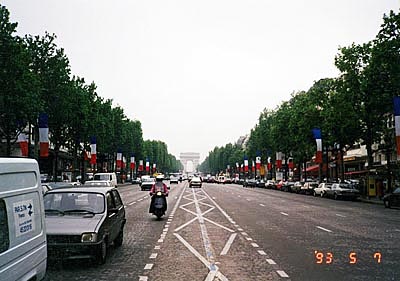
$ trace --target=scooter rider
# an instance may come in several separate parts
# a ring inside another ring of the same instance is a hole
[[[149,213],[153,213],[154,209],[153,211],[154,196],[153,195],[159,191],[161,191],[164,195],[164,200],[165,206],[164,213],[167,209],[167,202],[166,198],[168,195],[168,190],[167,185],[163,183],[163,179],[164,179],[163,175],[159,175],[157,176],[156,177],[156,182],[152,187],[150,191],[150,196],[152,196],[151,201],[149,212]]]

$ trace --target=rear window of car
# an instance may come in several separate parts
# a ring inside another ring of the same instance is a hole
[[[0,253],[4,252],[4,251],[8,250],[9,246],[9,232],[8,225],[7,212],[5,202],[3,199],[0,199]]]

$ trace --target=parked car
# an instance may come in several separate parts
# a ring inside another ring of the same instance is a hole
[[[141,182],[140,187],[142,191],[146,191],[146,190],[150,191],[152,186],[155,184],[155,178],[154,178],[147,176],[143,176],[141,180]]]
[[[272,180],[267,180],[265,184],[265,187],[268,189],[275,189],[276,187],[276,182]]]
[[[333,183],[331,187],[331,188],[326,190],[326,196],[334,198],[336,200],[340,198],[348,198],[354,200],[360,195],[360,192],[356,189],[355,189],[353,185],[345,183]]]
[[[293,192],[293,188],[295,183],[293,182],[287,181],[285,182],[284,182],[282,186],[281,191],[292,192]]]
[[[301,190],[304,185],[304,182],[302,182],[298,181],[294,183],[291,189],[291,192],[300,193]]]
[[[258,183],[258,181],[254,178],[250,179],[245,179],[244,184],[243,182],[243,187],[256,187]]]
[[[191,181],[190,179],[189,187],[200,187],[201,189],[202,185],[202,182],[200,178],[201,177],[197,177],[196,176],[192,177]]]
[[[126,222],[124,205],[116,188],[108,187],[97,187],[93,188],[75,187],[49,191],[44,196],[44,206],[46,215],[47,243],[49,256],[65,259],[71,259],[79,257],[95,258],[98,263],[102,264],[106,262],[108,248],[113,241],[115,246],[121,246],[123,242],[123,230]]]
[[[325,196],[327,191],[331,189],[332,185],[331,183],[320,183],[318,187],[314,189],[313,195],[315,196],[319,195],[319,196],[323,197]]]
[[[131,182],[133,184],[140,184],[141,183],[141,179],[138,177],[134,178],[133,178]]]
[[[47,251],[45,217],[43,203],[42,188],[40,178],[39,166],[36,160],[19,158],[0,158],[0,280],[41,280],[45,277],[47,260]]]
[[[314,189],[318,187],[318,182],[306,182],[301,188],[300,193],[304,194],[309,195],[314,193]]]
[[[386,208],[396,207],[400,207],[400,187],[397,187],[392,193],[388,194],[387,194],[383,197],[383,201]]]
[[[284,186],[285,182],[286,181],[280,180],[275,186],[277,190],[282,190],[283,188],[283,184]]]
[[[257,187],[264,188],[265,188],[265,181],[263,179],[259,179],[258,181],[257,179]]]

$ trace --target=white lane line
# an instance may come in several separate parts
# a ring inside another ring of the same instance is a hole
[[[248,198],[245,200],[250,201],[252,200]]]
[[[151,270],[153,266],[153,264],[146,264],[144,268],[146,270]]]
[[[346,216],[339,214],[334,214],[339,217],[346,218]]]
[[[284,212],[280,212],[280,214],[287,216],[288,216],[288,214]]]
[[[154,259],[157,258],[158,253],[157,255],[157,253],[152,253],[150,257],[150,259]]]
[[[259,245],[255,243],[251,243],[251,244],[254,248],[258,248],[259,246]]]
[[[164,241],[165,240],[160,238],[158,241],[158,243],[163,243]]]
[[[179,197],[175,196],[175,200],[176,199]]]
[[[242,228],[238,228],[238,231],[243,231],[243,229]]]
[[[204,220],[209,222],[217,226],[226,230],[230,232],[235,232],[235,231],[224,226],[217,223],[206,218],[204,218]]]
[[[274,260],[270,259],[266,259],[267,262],[271,265],[276,265],[276,262]]]
[[[253,239],[249,237],[246,237],[247,242],[248,241],[252,241]]]
[[[139,199],[138,200],[138,201],[142,201],[144,199],[141,198]]]
[[[223,249],[221,253],[219,254],[222,255],[226,255],[230,248],[233,242],[237,235],[237,233],[233,233],[228,240]]]
[[[146,276],[139,276],[139,281],[147,281],[148,279],[148,277]]]
[[[400,232],[400,229],[394,229],[394,231],[399,232]]]
[[[136,201],[132,202],[128,204],[130,206],[136,203]]]
[[[155,246],[154,249],[156,250],[160,250],[161,248],[161,246]]]
[[[217,198],[215,197],[211,197],[215,200]]]
[[[288,278],[289,276],[284,272],[286,271],[278,270],[277,272],[280,276],[284,278]]]
[[[127,208],[129,206],[125,205],[124,204],[124,208]]]
[[[257,252],[261,255],[266,255],[266,252],[262,250],[260,250]]]
[[[190,224],[197,220],[197,217],[194,218],[186,223],[182,225],[174,230],[176,232],[178,232],[185,227]]]
[[[316,226],[317,228],[330,233],[333,232],[331,230],[318,226]]]
[[[241,233],[243,236],[247,236],[249,235],[245,232],[241,232]]]
[[[241,195],[238,195],[238,197],[241,197]]]
[[[263,204],[259,204],[260,206],[265,207],[265,205]]]

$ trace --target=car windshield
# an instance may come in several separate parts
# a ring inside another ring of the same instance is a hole
[[[44,195],[44,203],[45,211],[54,210],[65,213],[66,212],[80,212],[78,211],[87,212],[92,212],[96,214],[104,213],[105,208],[104,201],[104,195],[99,193],[71,192],[58,192],[56,193],[48,193]]]
[[[97,174],[94,176],[94,180],[111,180],[111,179],[110,175],[106,174]]]

